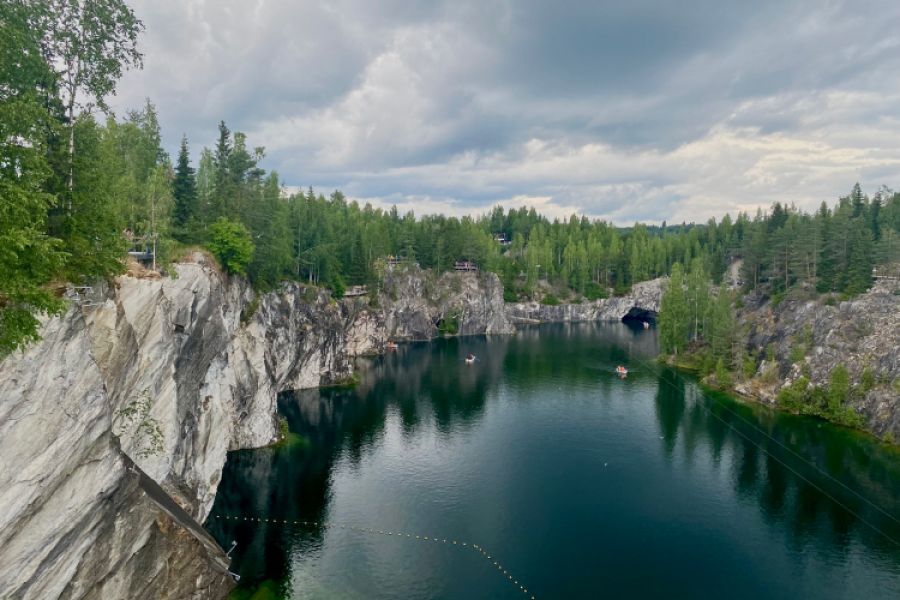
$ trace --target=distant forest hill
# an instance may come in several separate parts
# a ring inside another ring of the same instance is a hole
[[[796,285],[850,294],[864,291],[871,283],[873,265],[900,261],[900,196],[884,188],[869,199],[857,186],[833,206],[809,215],[775,202],[768,212],[674,227],[636,225],[626,229],[581,217],[552,221],[530,209],[494,210],[481,217],[416,216],[350,203],[339,190],[326,197],[311,190],[284,197],[278,175],[260,168],[265,148],[249,146],[246,136],[220,123],[218,141],[192,164],[184,138],[174,163],[163,149],[156,109],[148,102],[143,109],[100,123],[94,116],[125,70],[142,64],[135,40],[143,26],[124,2],[58,3],[40,0],[8,0],[0,13],[0,328],[0,356],[37,337],[38,314],[59,312],[65,306],[48,284],[59,281],[86,282],[122,273],[127,250],[148,255],[164,266],[188,246],[206,246],[229,272],[247,275],[258,289],[268,289],[288,278],[331,287],[339,297],[346,285],[371,283],[378,276],[378,261],[390,256],[443,272],[459,261],[470,261],[501,276],[508,300],[534,296],[542,279],[573,297],[597,298],[627,290],[633,283],[669,274],[675,264],[690,265],[699,261],[715,282],[721,281],[730,264],[741,258],[743,286],[775,294]],[[88,33],[94,44],[79,43]]]

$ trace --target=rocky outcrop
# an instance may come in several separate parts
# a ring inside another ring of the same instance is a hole
[[[210,510],[228,450],[265,444],[275,439],[275,396],[278,391],[337,382],[351,376],[341,307],[320,290],[290,284],[256,301],[244,282],[223,277],[198,256],[197,262],[175,266],[176,277],[156,279],[119,278],[112,289],[98,289],[88,303],[74,303],[64,316],[47,320],[40,343],[0,363],[0,529],[0,596],[21,598],[74,597],[188,597],[202,592],[221,597],[231,585],[223,552],[198,526]],[[142,471],[163,490],[155,496],[138,483]],[[168,498],[185,512],[179,516],[164,503]]]
[[[863,417],[865,427],[877,435],[900,441],[900,305],[900,285],[883,279],[869,291],[848,301],[830,304],[822,299],[787,298],[776,305],[772,302],[747,298],[738,319],[748,332],[747,347],[756,356],[754,377],[735,386],[737,392],[774,405],[780,391],[805,376],[809,381],[810,388],[827,388],[832,371],[841,364],[849,371],[852,392],[846,404]]]
[[[86,297],[74,298],[66,315],[45,320],[40,343],[0,361],[0,598],[116,598],[223,597],[231,585],[226,556],[199,524],[209,515],[228,450],[265,445],[276,437],[276,393],[337,383],[352,377],[352,356],[383,351],[387,339],[430,339],[451,322],[460,334],[510,333],[499,280],[494,274],[449,273],[439,277],[413,266],[387,269],[377,297],[334,301],[325,290],[290,283],[258,298],[242,280],[224,276],[199,253],[192,262],[174,266],[171,278],[119,277],[112,287],[100,286]]]
[[[384,329],[389,338],[397,340],[427,340],[436,337],[444,324],[444,330],[464,335],[513,333],[514,329],[507,316],[503,300],[503,288],[497,274],[485,272],[448,272],[439,276],[432,272],[423,270],[415,265],[400,265],[386,269],[381,290],[378,296],[382,309]]]
[[[666,279],[662,278],[635,284],[627,295],[588,302],[552,306],[534,302],[507,303],[507,313],[511,321],[518,323],[568,322],[599,321],[619,321],[634,309],[647,313],[650,319],[658,313],[663,289]]]

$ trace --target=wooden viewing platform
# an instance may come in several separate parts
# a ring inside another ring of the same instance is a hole
[[[887,280],[889,281],[896,280],[900,281],[900,269],[884,270],[883,268],[880,275],[878,270],[876,266],[872,271],[872,275],[873,279],[878,280]]]
[[[355,285],[347,287],[344,293],[344,297],[358,297],[367,295],[369,293],[366,285]]]
[[[466,272],[475,272],[479,270],[475,262],[469,261],[456,261],[454,267],[455,271]]]

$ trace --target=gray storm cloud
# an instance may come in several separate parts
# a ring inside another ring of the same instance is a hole
[[[206,1],[164,2],[139,0],[133,6],[146,25],[144,70],[125,75],[114,106],[120,111],[151,99],[160,111],[166,145],[173,151],[182,133],[188,134],[195,156],[203,145],[212,145],[220,118],[269,151],[264,166],[278,171],[286,184],[340,190],[357,199],[424,212],[479,213],[494,205],[533,205],[552,215],[585,214],[618,222],[702,220],[780,200],[810,209],[847,191],[856,180],[871,189],[900,182],[900,36],[895,29],[900,6],[893,2],[687,2],[567,3],[564,8],[539,1],[372,2]]]

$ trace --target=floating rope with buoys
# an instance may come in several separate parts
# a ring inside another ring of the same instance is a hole
[[[364,533],[394,537],[457,547],[473,549],[486,559],[513,585],[521,592],[532,600],[535,600],[535,596],[499,562],[495,556],[491,554],[480,545],[448,538],[418,535],[397,531],[381,530],[350,525],[304,520],[210,514],[210,519],[220,519],[226,521],[268,523],[279,525],[298,525],[308,527],[328,527]]]

